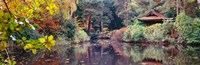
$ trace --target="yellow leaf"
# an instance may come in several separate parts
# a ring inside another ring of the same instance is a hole
[[[51,46],[49,44],[45,44],[45,47],[49,50],[51,50]]]
[[[36,54],[37,50],[35,49],[31,49],[33,54]]]
[[[48,10],[50,10],[50,7],[48,6],[45,8]]]
[[[7,32],[5,31],[1,34],[4,36],[8,35],[7,34]]]
[[[45,0],[40,0],[41,4],[44,4],[45,2]]]
[[[0,50],[2,51],[6,49],[7,45],[8,44],[4,41],[0,43]]]
[[[3,27],[2,28],[2,24],[0,24],[1,27],[0,28],[1,31]]]
[[[26,44],[24,47],[25,51],[27,49],[32,49],[33,47],[33,45],[31,44]]]
[[[51,41],[50,42],[50,46],[55,46],[55,41],[53,40]]]
[[[46,7],[47,11],[48,9],[51,15],[55,15],[56,14],[56,10],[60,9],[54,4],[50,4]]]
[[[31,2],[33,0],[28,0],[26,1]]]
[[[50,0],[50,2],[54,2],[54,0]]]
[[[45,38],[39,38],[39,42],[44,43],[46,42]]]
[[[48,38],[48,42],[49,41],[53,40],[53,36],[51,34]]]

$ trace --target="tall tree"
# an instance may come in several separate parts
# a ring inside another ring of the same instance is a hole
[[[175,4],[176,4],[175,0],[133,0],[132,2],[136,3],[137,5],[138,6],[134,8],[136,11],[136,13],[140,14],[139,17],[144,15],[148,14],[148,12],[152,10],[156,10],[162,13],[165,13],[169,11],[170,10],[174,10]]]
[[[92,23],[95,23],[96,26],[101,28],[101,31],[104,25],[105,27],[104,23],[107,23],[111,20],[108,18],[112,18],[111,14],[109,13],[111,13],[108,7],[106,7],[105,3],[107,2],[103,0],[79,0],[78,9],[79,9],[78,11],[84,14],[82,14],[82,15],[85,20],[86,18],[86,20],[88,23],[88,33],[91,31]]]
[[[117,16],[124,20],[124,24],[127,25],[128,25],[128,21],[129,22],[131,18],[135,17],[136,13],[135,13],[134,9],[131,8],[136,4],[131,2],[133,1],[131,0],[114,0],[114,4],[113,4],[116,9],[116,12],[114,12],[118,15]]]

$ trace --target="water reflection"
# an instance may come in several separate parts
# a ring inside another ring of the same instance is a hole
[[[170,45],[166,47],[165,46],[153,45],[143,46],[135,44],[136,45],[130,45],[127,43],[123,43],[117,42],[111,43],[107,41],[109,43],[105,44],[105,40],[101,40],[104,41],[104,44],[103,44],[99,42],[94,43],[86,42],[84,43],[71,45],[70,48],[68,45],[68,47],[63,45],[55,47],[56,49],[52,51],[47,53],[43,56],[39,56],[42,58],[38,58],[36,62],[32,62],[35,63],[39,63],[38,60],[40,60],[40,63],[44,61],[44,63],[46,62],[51,63],[50,65],[54,64],[55,65],[183,65],[183,63],[186,65],[197,65],[200,63],[199,60],[200,55],[199,53],[199,49],[187,46],[175,45]],[[34,65],[39,65],[37,64],[31,64]],[[48,65],[50,64],[45,64]]]

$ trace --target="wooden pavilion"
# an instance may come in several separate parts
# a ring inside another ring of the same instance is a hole
[[[163,23],[163,19],[167,18],[162,14],[156,11],[153,10],[149,12],[146,16],[138,18],[138,20],[142,21],[143,22],[148,25],[151,25],[157,23]]]

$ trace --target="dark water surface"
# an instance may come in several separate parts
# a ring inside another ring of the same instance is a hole
[[[162,65],[162,62],[152,61],[146,61],[134,63],[131,59],[132,58],[128,57],[125,55],[122,46],[123,48],[123,43],[118,43],[114,42],[113,43],[109,42],[100,43],[96,43],[84,42],[86,43],[81,43],[81,45],[72,45],[72,47],[71,47],[64,45],[58,45],[53,48],[55,49],[50,52],[43,53],[39,54],[39,53],[36,55],[32,57],[35,57],[31,60],[32,62],[26,64],[29,65],[64,65]],[[112,44],[114,43],[114,45]]]
[[[138,52],[135,51],[137,49],[130,45],[128,47],[132,48],[133,50],[128,50],[124,49],[127,48],[127,44],[130,44],[128,43],[121,42],[115,41],[113,41],[102,39],[96,41],[82,42],[78,44],[63,44],[64,42],[62,44],[58,44],[50,51],[42,50],[38,50],[38,52],[36,55],[32,55],[32,53],[26,53],[22,52],[22,55],[17,56],[18,64],[19,65],[174,65],[173,60],[168,60],[171,62],[166,62],[169,64],[163,64],[165,63],[161,60],[156,60],[151,58],[144,58],[141,60],[137,62],[133,62],[133,60],[138,60],[140,55],[145,55],[140,53],[139,55]],[[161,45],[161,48],[148,48],[154,50],[149,50],[148,54],[149,53],[154,52],[158,55],[146,54],[148,55],[152,55],[153,57],[158,56],[156,57],[161,57],[164,55],[160,55],[163,53],[158,53],[157,51],[163,47]],[[180,65],[181,61],[187,59],[183,54],[183,56],[175,54],[177,55],[173,57],[174,58],[179,57],[176,62],[177,62],[177,65]],[[200,62],[198,57],[193,57],[197,60],[192,64],[189,65],[199,65]],[[134,58],[127,54],[128,53],[132,53],[134,50],[133,55],[134,54],[136,54]],[[187,53],[196,54],[200,56],[199,52],[195,52],[191,51]],[[173,50],[172,48],[172,56],[173,56],[174,52],[178,52],[182,50],[178,49],[180,50]],[[149,46],[147,45],[142,45],[147,47]],[[194,58],[192,57],[188,59],[192,59]],[[190,62],[193,62],[193,60],[190,60]],[[166,51],[170,53],[171,51]],[[143,50],[146,49],[145,47]],[[186,65],[188,64],[183,64]]]

